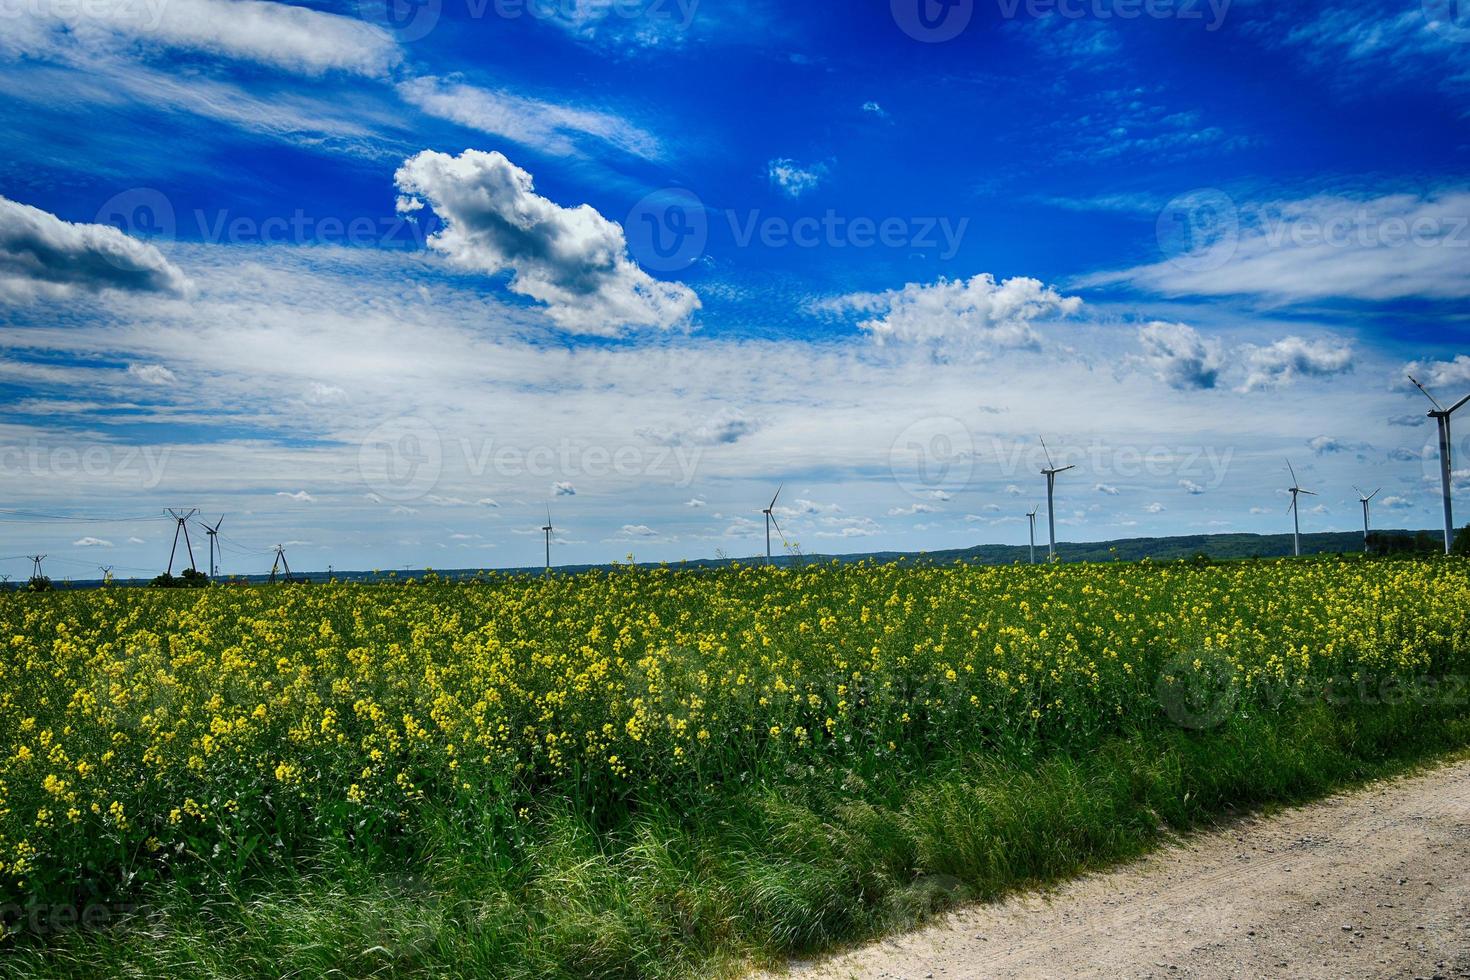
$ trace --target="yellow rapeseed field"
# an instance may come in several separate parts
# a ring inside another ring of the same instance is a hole
[[[1165,716],[1174,689],[1193,712],[1202,690],[1215,700],[1177,722],[1209,726],[1213,709],[1272,711],[1295,698],[1322,698],[1327,683],[1362,691],[1454,674],[1470,652],[1470,572],[1463,563],[1326,561],[1220,565],[1156,564],[992,568],[830,564],[797,569],[627,570],[562,577],[178,591],[123,589],[0,597],[0,887],[7,901],[72,892],[116,893],[190,865],[241,867],[262,854],[303,852],[313,841],[391,839],[424,812],[468,818],[494,807],[513,824],[544,796],[627,801],[665,793],[692,799],[726,784],[859,757],[902,764],[956,747],[1079,744]]]

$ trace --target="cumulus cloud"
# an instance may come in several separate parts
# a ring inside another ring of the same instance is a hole
[[[1118,496],[1121,492],[1118,487],[1101,483],[1097,483],[1094,488],[1095,491],[1102,494],[1112,496]]]
[[[98,537],[87,536],[78,539],[73,542],[73,547],[85,547],[90,548],[94,547],[107,548],[113,547],[112,542]]]
[[[705,421],[682,428],[668,428],[646,427],[637,430],[638,435],[657,444],[670,447],[689,446],[711,446],[732,444],[758,430],[760,426],[758,422],[733,409],[724,409]]]
[[[155,246],[135,239],[108,225],[67,222],[48,212],[0,197],[0,299],[23,301],[42,299],[65,300],[79,293],[124,292],[184,296],[190,289],[189,281]]]
[[[1249,344],[1242,348],[1241,355],[1247,370],[1247,376],[1241,390],[1248,391],[1288,384],[1301,377],[1326,377],[1350,372],[1354,365],[1354,355],[1351,346],[1323,340],[1308,340],[1295,336],[1290,336],[1264,347]]]
[[[1308,446],[1314,454],[1319,456],[1346,452],[1351,448],[1335,437],[1322,435],[1309,440]]]
[[[130,364],[127,369],[127,374],[136,380],[148,385],[161,386],[173,383],[177,380],[175,374],[166,367],[156,364]]]
[[[478,506],[483,506],[489,508],[499,508],[500,504],[493,498],[485,497],[477,500],[476,502]]]
[[[889,516],[909,516],[921,514],[937,513],[938,509],[930,505],[920,503],[916,503],[907,507],[898,507],[892,508],[887,512]]]
[[[1188,479],[1179,480],[1178,484],[1186,493],[1197,496],[1205,494],[1207,491],[1205,487]]]
[[[1431,389],[1470,385],[1470,355],[1458,355],[1451,361],[1415,361],[1405,366],[1403,373],[1407,376],[1412,376]],[[1424,416],[1407,416],[1415,421],[1411,424],[1419,424],[1424,420]],[[1462,392],[1455,392],[1447,406],[1458,400]],[[1405,378],[1404,385],[1411,384]],[[1436,390],[1436,397],[1442,394]]]
[[[1144,350],[1143,359],[1161,381],[1178,390],[1212,389],[1216,386],[1222,363],[1222,356],[1219,344],[1205,339],[1193,328],[1185,324],[1155,321],[1139,328],[1138,339]]]
[[[771,160],[768,165],[768,175],[771,183],[793,199],[798,198],[818,186],[827,171],[823,165],[803,166],[790,159],[780,158]]]
[[[426,150],[405,161],[395,175],[401,213],[410,214],[428,204],[442,220],[444,228],[429,238],[429,245],[458,266],[492,274],[510,273],[509,290],[541,303],[556,326],[570,332],[614,337],[628,328],[671,328],[687,322],[700,305],[699,297],[684,284],[655,281],[629,258],[623,229],[586,204],[568,209],[534,193],[533,177],[498,152],[466,150],[457,157]]]
[[[1388,460],[1400,462],[1415,462],[1421,460],[1423,457],[1422,451],[1417,451],[1400,447],[1392,449],[1388,452]]]
[[[32,30],[25,35],[27,53],[42,54],[65,44],[80,44],[96,49],[174,49],[242,60],[311,76],[337,71],[382,78],[401,59],[398,47],[388,32],[357,18],[266,0],[168,0],[162,3],[120,3],[80,4],[57,0],[42,0],[26,5],[23,14]]]
[[[1395,495],[1383,498],[1380,503],[1380,507],[1386,508],[1392,510],[1404,510],[1411,509],[1415,506],[1411,501],[1401,496]]]
[[[427,114],[495,136],[499,136],[550,154],[568,155],[577,152],[578,140],[590,138],[643,158],[656,158],[661,151],[655,136],[616,116],[593,110],[570,107],[501,91],[488,90],[451,79],[423,76],[400,82],[396,87],[401,97]]]
[[[856,324],[880,341],[942,342],[960,347],[1023,349],[1040,346],[1034,324],[1037,320],[1073,315],[1082,309],[1080,297],[1066,297],[1035,279],[1018,277],[998,283],[988,272],[966,280],[941,278],[933,284],[909,283],[901,289],[875,293],[854,293],[824,303],[825,310],[868,316]]]
[[[640,524],[634,525],[632,524],[622,525],[621,532],[624,536],[631,537],[657,537],[659,533],[646,525]]]
[[[1157,502],[1153,502],[1145,506],[1145,512],[1151,514],[1160,514],[1166,511],[1167,508],[1161,503]]]
[[[561,481],[552,484],[551,489],[552,496],[575,496],[577,491],[573,484],[569,482]]]

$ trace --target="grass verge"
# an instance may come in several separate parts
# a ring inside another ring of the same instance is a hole
[[[251,881],[238,892],[209,895],[163,884],[149,888],[138,908],[109,928],[24,936],[0,958],[0,971],[26,976],[456,975],[486,977],[665,977],[724,974],[908,927],[955,903],[1058,880],[1142,853],[1171,836],[1244,809],[1309,800],[1470,746],[1470,709],[1457,705],[1333,706],[1318,702],[1286,712],[1239,713],[1209,733],[1152,726],[1106,740],[1089,752],[966,756],[903,771],[788,772],[783,782],[739,789],[696,813],[648,807],[609,820],[549,802],[528,815],[521,845],[511,855],[503,839],[471,839],[449,821],[424,820],[430,831],[414,863],[370,865],[340,848],[323,849],[292,874]]]

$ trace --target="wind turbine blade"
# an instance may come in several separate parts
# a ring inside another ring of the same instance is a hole
[[[1288,458],[1287,462],[1289,470],[1291,474],[1294,488],[1299,486],[1299,480],[1296,475],[1291,461]]]
[[[778,534],[784,546],[788,543],[787,542],[781,529],[773,513],[771,514],[770,519]]]
[[[1380,489],[1375,490],[1372,495],[1370,495],[1368,499],[1371,501],[1373,499],[1381,493],[1382,488],[1378,488]]]
[[[1042,446],[1048,462],[1048,469],[1055,469],[1054,461],[1052,459],[1049,454],[1049,450],[1045,442],[1044,437],[1039,437]]]
[[[772,499],[768,509],[774,509],[774,508],[782,490],[784,490],[784,482],[779,485],[776,493]]]
[[[1076,463],[1062,468],[1055,471],[1059,473],[1068,471],[1076,468]]]
[[[1431,402],[1438,411],[1444,411],[1443,407],[1424,385],[1411,375],[1408,375],[1409,379]]]
[[[1360,498],[1366,497],[1363,491],[1355,485],[1353,485],[1353,488]]]
[[[1312,496],[1317,496],[1317,493],[1309,490],[1304,489],[1300,489],[1299,492],[1300,493]]]
[[[1447,410],[1446,414],[1452,414],[1470,402],[1470,395],[1467,395],[1454,405]]]

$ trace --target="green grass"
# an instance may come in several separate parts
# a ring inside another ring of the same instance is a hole
[[[567,804],[547,803],[532,814],[520,840],[468,838],[454,821],[426,815],[420,861],[372,866],[342,848],[326,847],[292,872],[246,882],[237,892],[213,894],[162,884],[148,888],[138,912],[114,928],[21,938],[0,960],[3,972],[31,976],[456,975],[524,978],[708,976],[904,929],[953,904],[1052,882],[1143,853],[1177,833],[1209,824],[1240,810],[1300,802],[1470,747],[1470,708],[1458,705],[1353,707],[1314,703],[1286,712],[1240,713],[1212,732],[1187,732],[1151,722],[1083,753],[990,755],[938,760],[920,769],[792,772],[782,784],[747,787],[698,814],[648,807],[615,815],[578,813]]]

